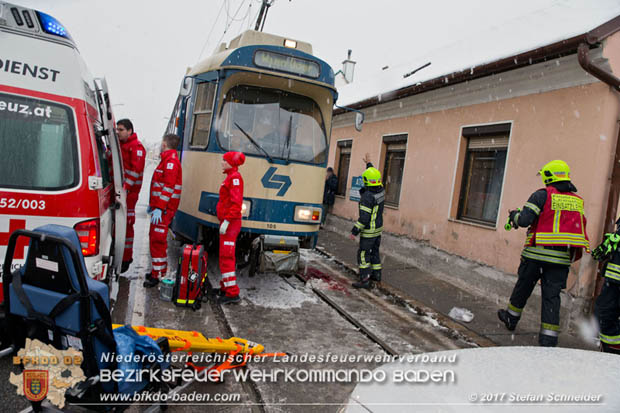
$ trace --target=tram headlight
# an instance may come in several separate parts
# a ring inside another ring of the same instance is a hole
[[[285,47],[292,48],[296,48],[297,46],[297,42],[294,40],[289,39],[285,39],[284,44]]]
[[[251,208],[251,201],[247,200],[243,200],[241,209],[242,217],[246,218],[249,217]]]
[[[295,221],[300,222],[316,223],[320,223],[322,210],[321,208],[314,207],[300,206],[296,206],[295,211]]]

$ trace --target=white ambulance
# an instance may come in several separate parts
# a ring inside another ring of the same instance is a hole
[[[41,12],[0,1],[0,258],[3,263],[10,234],[20,228],[32,229],[45,224],[59,224],[74,228],[79,236],[89,275],[94,279],[103,280],[115,272],[119,273],[125,240],[126,213],[125,194],[122,185],[122,161],[105,80],[93,80],[66,28],[54,18]],[[22,241],[15,252],[13,267],[23,264],[28,245]]]

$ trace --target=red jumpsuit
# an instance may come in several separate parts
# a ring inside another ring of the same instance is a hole
[[[139,140],[136,133],[133,133],[126,141],[121,143],[122,158],[124,169],[124,187],[127,192],[127,219],[125,247],[122,261],[132,261],[134,234],[135,210],[142,184],[143,174],[145,163],[146,152],[143,146]]]
[[[158,209],[162,210],[162,221],[158,224],[151,223],[149,235],[152,264],[152,277],[157,279],[162,278],[166,275],[167,267],[167,234],[169,226],[179,205],[182,188],[182,169],[177,155],[177,151],[173,149],[169,149],[161,154],[161,160],[154,172],[151,184],[149,205],[152,210]]]
[[[226,177],[220,188],[219,195],[219,200],[217,206],[217,216],[220,222],[227,220],[229,223],[226,233],[219,236],[219,265],[222,278],[220,282],[220,287],[227,297],[235,297],[239,295],[239,290],[236,280],[235,267],[236,263],[235,256],[235,248],[236,240],[241,228],[243,192],[244,183],[236,165],[225,171]]]

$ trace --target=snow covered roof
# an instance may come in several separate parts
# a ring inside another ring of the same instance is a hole
[[[364,107],[407,95],[418,93],[423,89],[415,86],[428,85],[429,81],[435,83],[434,87],[439,87],[456,82],[455,74],[461,72],[458,81],[466,80],[468,72],[471,78],[482,74],[480,69],[486,65],[538,49],[543,53],[550,55],[561,52],[562,45],[573,48],[572,52],[576,51],[576,45],[565,41],[582,35],[620,16],[620,0],[598,0],[594,2],[587,0],[561,0],[531,13],[509,19],[501,24],[479,32],[473,33],[446,47],[437,48],[427,55],[415,56],[415,51],[403,62],[380,71],[365,79],[357,79],[352,83],[340,88],[338,106]],[[514,67],[528,63],[514,59]],[[557,47],[546,50],[545,46],[552,45],[560,43]],[[410,93],[399,93],[406,90]]]

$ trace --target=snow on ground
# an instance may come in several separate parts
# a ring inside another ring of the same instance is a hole
[[[440,47],[425,55],[416,55],[416,50],[400,50],[397,55],[401,58],[387,69],[378,71],[365,79],[357,79],[352,83],[339,89],[339,98],[338,105],[346,106],[374,96],[380,96],[380,99],[387,99],[392,91],[462,70],[472,70],[477,66],[528,51],[585,33],[612,19],[620,14],[620,2],[616,0],[560,0],[550,5],[524,15],[517,16],[487,30],[473,33],[446,47]],[[404,76],[430,62],[430,65],[409,76]]]
[[[239,276],[237,281],[240,288],[242,298],[259,307],[283,309],[294,308],[300,308],[304,302],[314,303],[318,303],[318,300],[311,291],[298,290],[281,279],[278,275],[271,273],[259,274],[253,277]]]

